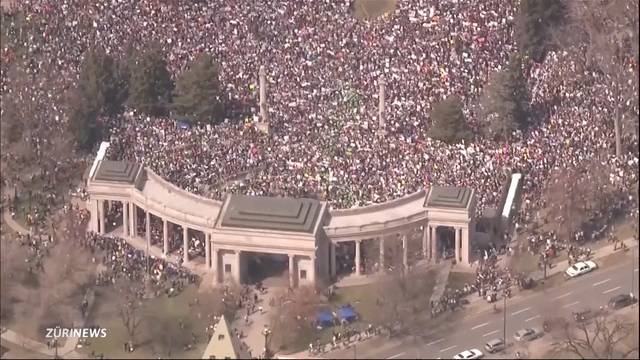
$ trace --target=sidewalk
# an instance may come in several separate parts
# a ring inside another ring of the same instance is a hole
[[[437,274],[435,283],[432,295],[430,300],[434,302],[439,300],[443,295],[447,285],[450,272],[452,267],[451,262],[447,261],[442,261],[436,265],[437,270]]]
[[[467,297],[469,304],[465,305],[463,309],[466,312],[470,312],[474,314],[492,309],[492,305],[481,298],[472,294]],[[613,250],[614,244],[602,240],[602,243],[593,244],[597,246],[591,247],[594,252],[591,260],[597,261],[597,260],[616,253],[620,253],[620,250]],[[569,267],[567,259],[555,262],[552,268],[547,270],[547,278],[557,274],[562,273]],[[538,283],[542,280],[544,280],[544,270],[537,270],[529,275]],[[631,243],[632,245],[628,245],[630,252],[633,248],[639,246],[632,242],[634,238],[628,238],[623,241],[628,244]],[[521,291],[513,293],[515,294],[510,299],[516,299],[523,296]]]
[[[263,310],[262,314],[259,310],[249,316],[249,323],[246,325],[244,317],[246,313],[244,309],[239,312],[237,317],[230,327],[235,328],[244,333],[245,337],[241,340],[248,346],[248,348],[252,357],[257,357],[261,355],[265,346],[265,338],[262,332],[265,326],[270,326],[270,319],[273,309],[269,304],[271,300],[275,295],[276,288],[267,288],[265,294],[258,294],[258,299],[257,306],[261,306]],[[269,350],[274,351],[274,349]]]

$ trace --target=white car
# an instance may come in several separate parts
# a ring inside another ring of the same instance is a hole
[[[457,354],[452,358],[455,359],[462,360],[473,359],[479,359],[483,357],[483,353],[480,350],[476,349],[470,349]]]
[[[597,264],[595,262],[588,260],[590,261],[584,261],[575,263],[575,264],[568,268],[565,272],[567,276],[572,278],[575,277],[585,274],[597,268]]]

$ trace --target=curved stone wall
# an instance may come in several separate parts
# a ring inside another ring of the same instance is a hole
[[[121,197],[126,197],[142,208],[148,207],[149,211],[159,216],[163,216],[172,222],[184,223],[190,228],[205,231],[213,228],[223,206],[223,202],[211,199],[191,193],[167,181],[148,168],[144,168],[142,177],[137,184],[124,193],[117,187],[112,188],[112,194]],[[419,226],[426,218],[426,212],[424,206],[426,192],[423,190],[385,203],[350,209],[329,210],[329,215],[324,224],[325,233],[333,240],[348,240],[370,236],[382,235],[398,231],[406,228]],[[100,190],[107,188],[102,183],[92,182],[90,187],[99,198],[106,197],[106,193]]]

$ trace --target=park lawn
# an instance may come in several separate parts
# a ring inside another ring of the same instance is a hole
[[[397,0],[355,0],[355,14],[354,14],[357,19],[366,19],[368,20],[375,19],[387,13],[394,11],[396,7]]]
[[[347,304],[351,304],[359,315],[360,321],[366,321],[367,318],[373,318],[376,312],[378,311],[375,300],[378,295],[378,284],[374,283],[364,285],[340,288],[335,291],[335,294],[330,301],[330,305],[333,310],[337,309],[341,306]]]
[[[170,298],[164,296],[144,301],[141,313],[143,317],[136,339],[137,347],[133,353],[124,352],[123,345],[128,339],[127,331],[122,322],[117,306],[116,294],[108,288],[101,288],[96,296],[96,302],[87,321],[88,325],[96,325],[107,329],[107,338],[93,339],[89,345],[84,347],[80,351],[84,354],[90,355],[92,351],[96,354],[103,354],[109,358],[155,358],[159,357],[198,358],[202,356],[208,342],[204,335],[204,329],[208,326],[206,316],[198,317],[198,311],[189,307],[189,303],[197,294],[198,289],[192,285],[184,290],[180,295]],[[178,319],[182,319],[187,328],[183,331],[190,335],[193,330],[198,336],[198,342],[195,347],[188,351],[184,351],[182,344],[175,343],[171,350],[171,355],[167,356],[168,346],[163,340],[152,334],[161,331],[178,331]],[[172,324],[175,320],[175,329],[157,329],[166,325],[156,319],[168,319]]]

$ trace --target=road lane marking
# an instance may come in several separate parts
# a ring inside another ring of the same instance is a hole
[[[609,277],[608,279],[602,280],[604,281],[597,282],[593,284],[594,287],[605,283],[611,280]]]
[[[401,356],[405,354],[405,352],[404,352],[397,354],[387,358],[388,359],[394,359]]]
[[[525,320],[525,322],[529,322],[530,321],[541,317],[540,315],[536,315],[532,317]]]
[[[621,288],[621,286],[616,287],[605,291],[601,294],[606,294],[617,290]]]
[[[440,339],[433,341],[429,343],[427,343],[427,346],[430,346],[436,344],[445,340],[444,338],[440,338]]]
[[[458,345],[453,345],[444,349],[440,350],[440,352],[444,352],[452,349],[456,347]]]
[[[494,334],[499,332],[499,330],[496,330],[492,331],[483,335],[483,337],[486,337]]]
[[[489,324],[489,322],[485,322],[485,323],[472,327],[471,330],[474,330],[478,328],[483,327]]]
[[[565,294],[557,297],[552,300],[558,300],[562,298],[566,297],[572,294],[572,292],[569,292]]]
[[[579,301],[575,301],[575,302],[568,304],[564,305],[563,308],[565,308],[570,307],[579,303],[581,302]]]
[[[532,308],[528,307],[527,308],[517,311],[511,314],[511,316],[513,316],[529,310]]]

